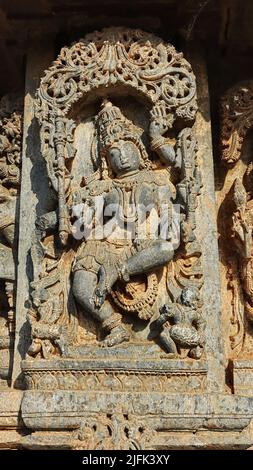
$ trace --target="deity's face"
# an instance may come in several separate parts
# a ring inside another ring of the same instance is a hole
[[[141,160],[140,151],[134,143],[130,141],[118,141],[109,148],[108,153],[108,162],[111,168],[116,175],[120,176],[139,169]]]

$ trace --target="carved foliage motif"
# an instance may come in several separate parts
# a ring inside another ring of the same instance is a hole
[[[151,445],[155,437],[156,432],[148,427],[136,416],[128,414],[123,414],[121,410],[116,410],[115,413],[105,415],[101,414],[95,417],[90,416],[83,420],[78,430],[72,432],[72,436],[71,447],[76,450],[87,450],[91,449],[98,450],[139,450],[147,448]]]
[[[134,390],[137,392],[166,392],[170,389],[170,393],[177,393],[179,389],[183,393],[197,393],[206,389],[206,370],[194,371],[174,371],[161,373],[157,371],[151,373],[145,372],[127,371],[114,370],[113,372],[101,370],[83,371],[49,371],[45,370],[40,371],[26,370],[25,374],[26,388],[34,390],[74,390],[106,392],[120,392]]]
[[[247,132],[253,125],[253,110],[252,106],[253,86],[252,82],[246,82],[229,90],[228,94],[225,94],[221,102],[221,120],[222,118],[221,135],[222,159],[228,163],[234,163],[240,159],[241,155],[241,150],[244,139]]]
[[[44,120],[45,113],[56,108],[62,111],[63,116],[67,113],[75,101],[92,90],[104,86],[112,86],[118,83],[122,83],[135,89],[138,93],[148,97],[150,101],[154,104],[162,100],[165,104],[170,125],[178,117],[193,120],[197,109],[195,100],[196,86],[190,66],[181,53],[177,53],[173,46],[169,45],[152,35],[139,30],[128,30],[121,28],[113,28],[90,34],[69,48],[63,48],[60,54],[41,82],[41,86],[38,93],[41,116]]]

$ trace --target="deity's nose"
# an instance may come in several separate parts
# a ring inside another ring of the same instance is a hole
[[[120,159],[121,163],[128,163],[129,161],[128,155],[123,151],[123,153],[121,149],[120,154]]]

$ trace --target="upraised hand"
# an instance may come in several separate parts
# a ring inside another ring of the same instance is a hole
[[[163,104],[156,105],[153,107],[150,113],[151,119],[149,130],[150,137],[153,139],[163,135],[168,129],[169,128],[167,119],[167,115],[166,111],[165,104],[161,103]]]

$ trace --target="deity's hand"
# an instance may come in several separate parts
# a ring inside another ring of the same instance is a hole
[[[100,309],[104,302],[108,293],[110,292],[113,286],[118,280],[126,282],[130,281],[129,280],[129,274],[125,263],[123,263],[118,266],[119,267],[113,266],[110,267],[110,276],[108,277],[106,276],[106,272],[103,266],[100,267],[98,274],[98,283],[96,288],[94,292],[93,298],[94,306],[98,309]]]
[[[105,300],[106,296],[108,292],[108,288],[106,282],[106,272],[104,266],[101,266],[98,272],[98,281],[97,286],[94,292],[93,298],[93,302],[96,309],[100,309],[102,306]]]
[[[95,308],[99,310],[102,306],[105,300],[107,294],[107,290],[106,288],[102,289],[98,287],[95,290],[93,297],[93,300]]]
[[[150,113],[151,117],[151,120],[149,130],[150,137],[153,139],[163,135],[168,129],[169,128],[166,110],[164,105],[159,104],[161,105],[155,105],[152,109]]]
[[[160,315],[156,320],[156,325],[158,326],[162,326],[170,317],[170,307],[166,304],[159,309]]]

